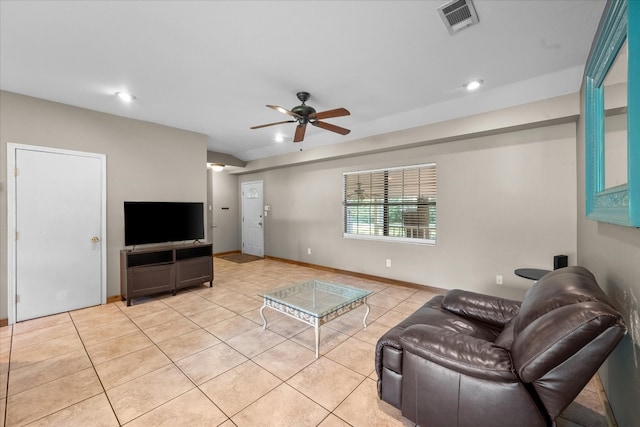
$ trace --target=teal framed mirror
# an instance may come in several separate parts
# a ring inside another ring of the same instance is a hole
[[[640,0],[608,0],[589,55],[585,71],[585,114],[586,170],[585,184],[586,196],[586,216],[593,220],[627,226],[640,227]]]

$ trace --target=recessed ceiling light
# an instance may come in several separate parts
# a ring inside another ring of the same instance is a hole
[[[284,137],[281,135],[279,134],[275,136],[275,141],[278,143],[280,143],[284,141]]]
[[[483,81],[481,80],[473,80],[464,85],[463,85],[468,91],[472,91],[476,90],[482,85]]]
[[[130,93],[126,92],[116,92],[115,95],[124,102],[126,102],[128,103],[138,98],[136,96]]]

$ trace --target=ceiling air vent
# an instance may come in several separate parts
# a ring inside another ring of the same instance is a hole
[[[437,9],[446,26],[450,34],[453,34],[479,22],[479,20],[474,6],[471,0],[453,0],[444,4]]]

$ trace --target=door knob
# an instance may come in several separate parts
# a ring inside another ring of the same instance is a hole
[[[97,236],[93,236],[91,239],[92,242],[95,243],[99,242],[99,238]]]

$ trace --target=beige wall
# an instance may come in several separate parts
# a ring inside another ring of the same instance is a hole
[[[7,318],[7,283],[6,270],[7,233],[6,146],[8,142],[22,144],[51,147],[106,154],[107,164],[107,296],[120,295],[119,264],[119,251],[124,248],[123,200],[206,201],[206,137],[203,135],[140,121],[128,119],[6,92],[0,92],[0,205],[0,314],[0,318]]]
[[[600,372],[601,378],[619,426],[640,426],[640,348],[640,229],[602,223],[587,219],[585,215],[585,151],[584,112],[578,123],[577,152],[577,172],[578,220],[577,237],[578,263],[590,269],[613,303],[623,313],[629,332],[607,360]]]
[[[208,195],[211,208],[209,212],[210,241],[213,245],[213,253],[217,254],[226,252],[237,251],[241,249],[240,236],[240,224],[241,210],[239,204],[239,191],[238,177],[225,171],[215,172],[210,169],[208,171]]]
[[[444,288],[462,288],[520,299],[532,282],[513,275],[515,267],[553,268],[553,254],[567,254],[572,265],[576,263],[576,219],[575,124],[569,123],[464,140],[270,170],[240,176],[240,182],[264,180],[265,203],[272,207],[265,221],[265,254],[325,266]],[[438,186],[438,241],[436,246],[357,240],[342,237],[342,172],[425,163],[437,162]],[[504,275],[504,286],[495,285],[497,274]],[[392,268],[385,267],[385,259],[392,259]],[[428,140],[430,130],[426,127],[423,137]],[[450,133],[458,132],[459,127],[453,126]],[[307,248],[312,248],[312,255],[307,255]]]

